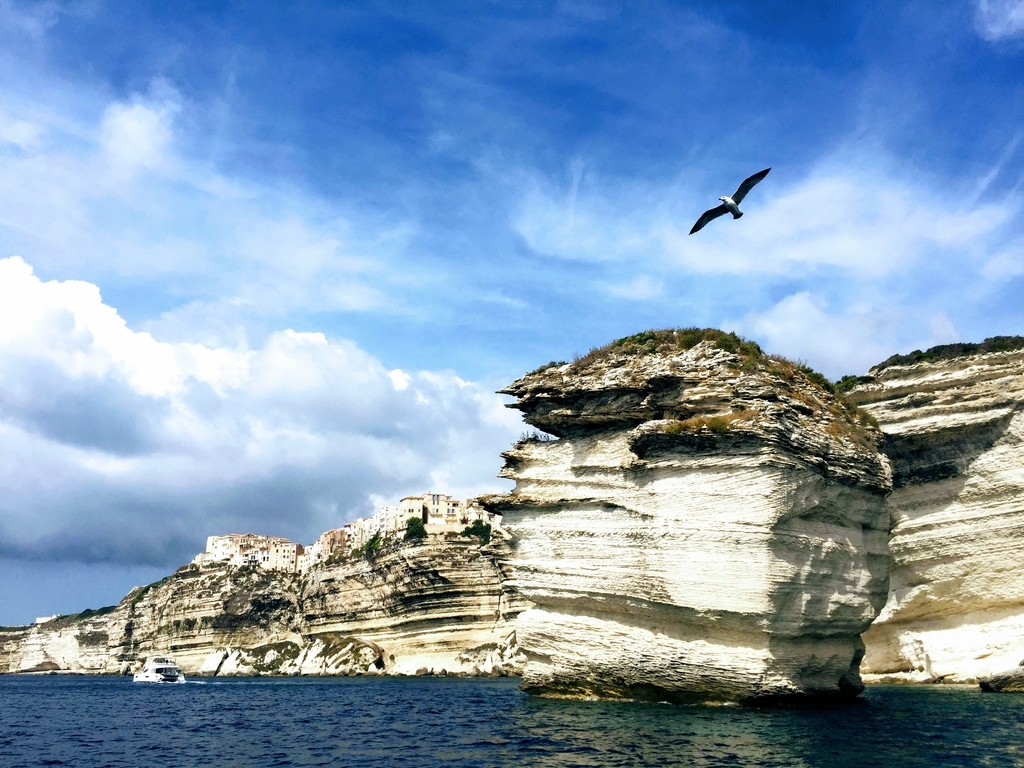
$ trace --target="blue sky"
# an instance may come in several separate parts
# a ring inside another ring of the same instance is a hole
[[[696,325],[729,328],[837,378],[914,347],[1024,332],[1024,226],[1024,1],[1007,0],[901,3],[304,3],[286,10],[281,4],[0,2],[0,624],[115,602],[131,585],[160,577],[201,549],[207,534],[253,529],[303,541],[406,493],[431,489],[463,496],[510,487],[496,478],[501,452],[523,428],[492,391],[547,360],[564,359],[643,328]],[[747,197],[743,220],[721,219],[689,238],[692,222],[748,174],[770,165],[773,172]]]

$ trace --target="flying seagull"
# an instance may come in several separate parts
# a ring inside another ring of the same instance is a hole
[[[698,231],[711,221],[727,213],[732,213],[734,219],[740,218],[743,214],[738,207],[749,191],[768,174],[772,168],[768,168],[750,176],[741,183],[732,197],[724,196],[719,198],[722,204],[704,212],[694,225],[689,234],[691,235]]]

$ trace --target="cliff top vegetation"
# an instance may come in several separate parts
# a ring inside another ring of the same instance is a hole
[[[572,366],[581,368],[615,355],[622,356],[633,356],[676,353],[686,351],[705,341],[711,342],[715,346],[728,352],[737,354],[745,360],[749,359],[758,360],[765,358],[765,354],[756,343],[742,338],[731,332],[725,332],[717,329],[688,327],[671,329],[649,330],[618,339],[604,346],[591,349],[587,354],[575,360]]]
[[[592,348],[586,355],[575,357],[570,370],[579,371],[591,365],[616,357],[627,357],[684,352],[706,341],[725,351],[740,356],[743,370],[750,371],[761,364],[787,376],[798,370],[817,386],[833,394],[837,392],[834,384],[826,377],[803,363],[790,361],[780,357],[767,355],[756,342],[741,337],[734,333],[712,328],[683,328],[648,330],[615,340],[603,346]],[[531,375],[542,372],[550,368],[567,365],[566,361],[551,361],[526,375]]]
[[[889,367],[911,365],[916,363],[950,359],[988,353],[1012,351],[1024,348],[1024,336],[993,336],[980,343],[957,343],[934,346],[924,351],[916,350],[904,355],[900,354],[893,355],[882,362],[874,366],[871,370],[876,373]]]
[[[867,449],[877,451],[876,424],[871,416],[846,399],[837,385],[802,362],[766,354],[757,343],[718,329],[690,327],[644,331],[593,349],[569,363],[552,361],[520,379],[527,389],[520,389],[514,384],[502,392],[521,398],[516,406],[529,413],[528,423],[539,425],[547,432],[558,435],[574,428],[565,423],[564,403],[550,419],[549,406],[532,406],[534,396],[526,394],[531,385],[526,380],[539,375],[540,392],[548,392],[548,382],[547,370],[557,368],[568,377],[587,376],[605,366],[617,366],[632,358],[680,354],[704,342],[735,356],[724,364],[734,372],[767,377],[766,381],[788,400],[799,401],[798,409],[829,421],[828,432],[835,438],[846,438]],[[748,404],[739,404],[737,410],[721,414],[720,404],[714,403],[714,412],[681,414],[667,430],[671,434],[705,431],[723,433],[758,421],[757,411]],[[620,412],[604,414],[592,407],[578,423],[588,428],[604,428],[607,424],[621,419],[672,418],[672,408],[646,412],[644,404],[637,404],[631,409],[621,399],[616,401]],[[568,410],[576,410],[578,405],[570,405]]]
[[[703,341],[709,341],[719,348],[729,352],[738,354],[745,359],[760,359],[766,357],[757,343],[742,338],[734,333],[708,328],[689,327],[670,329],[648,330],[615,340],[603,346],[593,348],[586,354],[575,358],[571,367],[578,370],[614,356],[628,357],[645,355],[678,353],[692,348]],[[567,365],[566,361],[552,361],[530,372],[529,376],[554,367]]]

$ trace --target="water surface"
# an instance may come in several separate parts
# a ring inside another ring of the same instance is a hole
[[[129,678],[0,675],[0,766],[320,766],[654,766],[1024,766],[1024,695],[986,694],[970,687],[870,687],[859,704],[827,709],[795,710],[536,700],[521,693],[510,679],[398,678],[269,678],[213,680],[183,685],[134,685]]]

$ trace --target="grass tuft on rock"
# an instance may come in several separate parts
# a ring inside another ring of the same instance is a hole
[[[742,410],[719,415],[700,415],[674,422],[664,429],[667,434],[689,434],[696,433],[704,429],[717,434],[723,434],[733,428],[735,423],[741,421],[752,421],[756,419],[758,413],[753,410]]]
[[[545,371],[551,368],[556,367],[560,367],[567,364],[565,361],[556,361],[552,360],[547,363],[542,365],[525,375],[534,375]]]

